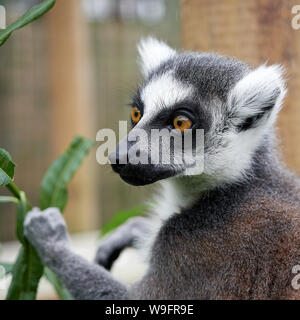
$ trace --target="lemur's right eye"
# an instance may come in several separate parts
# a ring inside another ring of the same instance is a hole
[[[141,113],[139,109],[137,107],[133,107],[131,113],[131,118],[134,124],[136,124],[140,121],[141,117]]]

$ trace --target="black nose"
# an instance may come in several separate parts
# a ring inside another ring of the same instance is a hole
[[[118,173],[125,167],[128,162],[128,154],[126,149],[126,152],[122,152],[120,153],[119,149],[119,145],[116,150],[109,155],[109,160],[111,164],[113,170]]]
[[[119,173],[120,173],[122,169],[127,165],[123,164],[119,164],[115,163],[117,164],[111,164],[111,166],[114,172]]]

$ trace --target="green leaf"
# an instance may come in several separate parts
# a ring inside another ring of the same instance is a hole
[[[8,196],[0,196],[0,203],[12,203],[10,202],[18,204],[19,202],[19,200],[17,198]]]
[[[44,268],[34,248],[33,248],[26,239],[26,242],[20,250],[17,260],[13,266],[12,275],[12,280],[8,292],[6,299],[9,300],[32,300],[36,299],[36,295],[39,282],[43,274],[43,270]]]
[[[145,205],[141,205],[130,209],[117,212],[114,216],[102,229],[100,235],[101,237],[105,235],[124,223],[130,218],[133,217],[142,215],[148,208],[149,207]]]
[[[36,295],[40,278],[43,274],[43,270],[44,268],[36,251],[32,245],[28,241],[24,236],[23,231],[23,226],[25,217],[27,213],[31,208],[31,206],[28,201],[26,197],[24,192],[20,192],[20,199],[18,207],[17,216],[17,235],[19,240],[22,244],[17,260],[13,267],[12,274],[12,280],[8,292],[7,296],[7,300],[32,300],[36,298]]]
[[[95,143],[92,141],[83,137],[75,137],[66,152],[56,159],[47,171],[43,179],[41,184],[40,197],[40,206],[42,210],[43,210],[49,207],[56,207],[63,211],[66,205],[67,201],[67,185],[70,181],[78,168],[81,164],[84,158],[88,153],[92,147]]]
[[[73,300],[73,299],[69,292],[63,286],[58,278],[55,273],[53,273],[50,269],[46,267],[44,271],[44,275],[48,281],[52,284],[56,291],[60,299],[65,300]]]
[[[24,236],[23,231],[23,225],[25,217],[31,206],[25,196],[24,192],[18,192],[20,199],[18,208],[17,225],[17,235],[20,241],[23,245],[20,251],[16,262],[12,270],[13,278],[7,296],[7,300],[28,300],[35,299],[40,279],[44,272],[44,267],[37,253],[33,247]],[[41,184],[41,208],[44,210],[50,206],[54,206],[63,210],[67,201],[67,184],[71,179],[90,149],[95,143],[82,137],[76,137],[73,141],[68,149],[64,154],[54,161],[48,170]],[[59,295],[66,298],[67,294],[64,290],[56,279],[52,277],[51,279],[55,285]]]
[[[10,154],[5,150],[0,148],[0,186],[5,186],[12,182],[14,176],[14,172],[15,164],[12,160]]]
[[[6,275],[12,272],[14,264],[10,263],[8,263],[0,262],[0,266],[4,267],[5,271],[5,273]]]
[[[49,207],[56,207],[63,211],[67,202],[67,185],[70,181],[80,166],[83,160],[95,143],[88,139],[81,137],[75,137],[66,152],[54,161],[47,171],[41,183],[40,196],[40,208],[43,210]],[[54,287],[59,297],[64,300],[70,300],[72,298],[68,291],[64,288],[55,274],[50,270],[46,268],[45,271],[45,275],[48,280]]]
[[[46,0],[39,4],[34,6],[29,10],[22,16],[14,22],[8,26],[5,30],[0,30],[0,46],[2,46],[14,31],[23,27],[37,19],[43,15],[47,12],[55,5],[56,1],[57,0]]]

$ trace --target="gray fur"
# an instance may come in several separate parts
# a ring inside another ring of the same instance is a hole
[[[57,208],[49,208],[43,212],[38,209],[32,210],[27,216],[24,224],[26,236],[36,248],[43,263],[56,273],[75,299],[84,300],[107,299],[126,299],[128,296],[125,286],[113,279],[109,273],[103,268],[98,265],[90,263],[81,257],[73,253],[70,249],[69,244],[70,244],[65,222],[61,214]]]
[[[134,103],[143,112],[144,107],[141,93],[153,79],[157,79],[170,71],[176,80],[194,88],[192,95],[177,105],[162,109],[145,124],[146,128],[166,126],[164,117],[171,116],[174,109],[183,105],[190,107],[195,115],[197,128],[205,128],[205,147],[209,170],[194,176],[179,174],[174,170],[168,171],[168,181],[178,190],[178,197],[183,200],[166,219],[162,219],[160,227],[151,246],[148,271],[142,280],[127,289],[120,283],[114,280],[104,268],[87,262],[70,251],[64,220],[56,209],[49,209],[48,214],[36,210],[29,213],[25,222],[26,235],[36,248],[44,263],[56,273],[76,299],[123,299],[127,298],[144,299],[300,299],[300,294],[291,287],[293,265],[300,264],[300,186],[298,178],[285,169],[278,158],[272,125],[280,107],[284,91],[277,68],[267,70],[271,76],[271,81],[255,88],[245,97],[233,96],[229,105],[228,101],[233,89],[253,71],[243,62],[213,54],[175,53],[164,46],[164,61],[151,72],[146,67],[157,64],[153,60],[144,67],[146,78],[134,98]],[[151,234],[147,220],[141,219],[136,223],[132,220],[107,237],[100,247],[96,261],[108,268],[124,247],[132,245],[137,238]],[[155,166],[115,166],[114,170],[126,181],[138,185],[166,178],[166,172]],[[231,154],[226,151],[240,145],[249,157],[243,163],[238,148]],[[213,166],[220,158],[221,153],[226,156],[227,163],[221,162],[219,166]],[[160,44],[151,39],[157,53]],[[243,144],[248,144],[253,149],[247,150]],[[140,51],[147,50],[147,42]],[[169,51],[171,55],[169,60],[166,56]],[[235,170],[237,175],[231,177]]]
[[[300,262],[300,213],[300,191],[299,182],[294,176],[283,169],[279,169],[277,160],[268,146],[264,145],[257,152],[253,160],[252,176],[248,180],[235,184],[231,184],[202,194],[198,202],[189,208],[182,209],[180,213],[165,222],[158,235],[154,244],[148,273],[140,283],[133,290],[134,298],[162,299],[300,299],[300,294],[290,286],[294,276],[291,271],[293,266]]]
[[[149,232],[148,219],[141,217],[135,217],[130,219],[124,224],[119,227],[110,234],[101,240],[96,255],[95,262],[109,270],[115,260],[116,260],[123,249],[134,246],[136,240],[144,236]]]
[[[184,52],[173,57],[151,73],[149,77],[146,80],[144,86],[154,77],[158,77],[162,74],[171,70],[175,72],[175,77],[184,83],[191,85],[196,88],[194,95],[190,100],[200,100],[208,102],[216,98],[220,99],[223,102],[225,102],[229,91],[237,81],[240,79],[252,69],[247,64],[230,57],[226,57],[212,53],[204,53]]]

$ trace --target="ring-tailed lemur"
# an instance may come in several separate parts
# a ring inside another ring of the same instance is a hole
[[[204,171],[190,176],[189,168],[183,166],[152,164],[120,164],[122,158],[128,157],[127,152],[116,152],[112,157],[118,160],[112,167],[125,181],[134,185],[145,185],[162,179],[163,189],[155,207],[153,219],[141,218],[131,220],[111,235],[101,247],[97,260],[109,268],[116,255],[138,237],[143,238],[148,256],[148,271],[140,281],[129,288],[112,278],[111,274],[99,265],[90,263],[75,254],[69,249],[67,232],[63,218],[57,209],[49,209],[44,213],[37,209],[29,213],[25,222],[25,234],[35,247],[44,263],[56,273],[75,298],[80,299],[249,299],[281,299],[300,298],[300,293],[291,287],[293,265],[300,264],[300,191],[298,179],[283,167],[278,159],[274,134],[274,125],[286,91],[281,67],[263,65],[255,69],[250,68],[247,64],[228,57],[207,53],[177,52],[164,43],[150,37],[139,44],[139,51],[144,81],[134,98],[132,115],[133,129],[175,128],[180,130],[202,128],[205,133]]]

